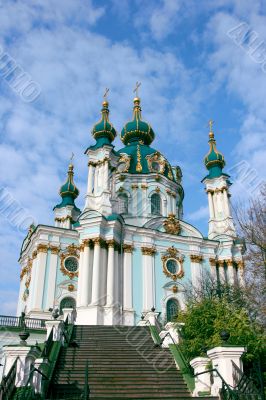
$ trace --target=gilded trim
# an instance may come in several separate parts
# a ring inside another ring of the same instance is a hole
[[[163,263],[163,271],[165,275],[175,281],[178,277],[179,279],[184,276],[184,272],[183,267],[184,256],[180,254],[180,252],[173,246],[169,248],[168,248],[166,252],[161,256],[161,259]],[[178,272],[174,274],[170,272],[167,268],[167,261],[172,259],[175,260],[178,266]]]
[[[147,255],[151,256],[155,255],[156,251],[156,248],[154,247],[141,247],[141,250],[143,255]]]

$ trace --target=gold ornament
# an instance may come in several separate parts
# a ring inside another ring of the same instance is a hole
[[[137,159],[136,172],[141,172],[142,170],[141,160],[141,156],[140,147],[138,143],[137,148]]]
[[[166,161],[159,152],[155,152],[154,154],[145,156],[147,160],[149,171],[152,172],[159,173],[163,174],[165,169]],[[154,166],[155,162],[158,165],[159,169],[155,169]]]
[[[154,247],[141,247],[142,254],[145,255],[153,256],[156,252],[156,248]]]
[[[171,278],[174,281],[183,277],[184,276],[183,265],[184,256],[180,254],[178,250],[173,246],[169,248],[168,248],[165,254],[163,254],[161,258],[163,263],[163,271],[166,276]],[[175,261],[178,268],[178,270],[175,274],[168,270],[167,263],[170,259]]]
[[[61,261],[60,265],[60,269],[63,274],[68,276],[71,279],[78,276],[78,270],[74,272],[66,270],[68,269],[66,268],[65,267],[65,262],[66,258],[71,257],[71,256],[76,258],[79,259],[80,249],[79,251],[79,246],[78,246],[73,243],[66,248],[65,253],[62,253],[60,256]]]
[[[123,247],[124,253],[132,253],[134,248],[133,245],[129,244],[123,244]]]
[[[191,254],[190,257],[191,261],[194,262],[199,263],[203,260],[203,256],[201,255],[195,255]]]
[[[174,216],[176,215],[172,213],[170,213],[167,218],[163,223],[164,228],[166,232],[167,233],[175,235],[177,235],[180,233],[181,229],[180,223],[178,219]]]
[[[69,284],[68,287],[68,291],[73,292],[75,290],[75,286],[73,284]]]

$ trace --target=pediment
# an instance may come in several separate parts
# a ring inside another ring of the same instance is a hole
[[[179,236],[194,237],[203,238],[203,236],[199,230],[190,224],[184,221],[180,220],[179,222],[180,226],[180,233],[177,235]],[[164,223],[166,219],[165,217],[157,217],[152,219],[145,223],[143,227],[145,228],[158,230],[158,231],[167,233],[165,230]]]

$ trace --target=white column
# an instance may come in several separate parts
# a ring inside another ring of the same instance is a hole
[[[122,305],[122,299],[120,299],[120,283],[119,258],[118,250],[115,247],[114,258],[114,268],[115,272],[114,277],[115,277],[114,288],[114,301],[115,305]]]
[[[143,311],[150,311],[155,305],[155,282],[154,263],[154,259],[155,249],[153,248],[142,247],[142,259],[143,281]]]
[[[213,219],[214,217],[214,213],[213,198],[212,193],[209,191],[207,191],[208,195],[209,210],[210,212],[210,219]]]
[[[33,309],[34,295],[34,289],[36,284],[36,280],[37,262],[37,251],[35,250],[32,255],[33,260],[32,264],[31,275],[31,280],[29,290],[29,296],[27,304],[27,310],[28,312]]]
[[[172,213],[172,205],[170,192],[171,191],[167,190],[167,214],[170,215],[168,214]]]
[[[227,278],[224,265],[224,260],[218,260],[219,269],[219,273],[220,283],[224,284],[227,283]]]
[[[93,240],[94,242],[94,250],[93,265],[92,286],[92,293],[91,304],[94,305],[99,305],[100,298],[100,244],[101,238],[97,238]]]
[[[107,250],[106,246],[105,246],[101,248],[101,266],[100,270],[101,270],[100,289],[100,297],[101,301],[100,304],[105,306],[106,302],[107,282]]]
[[[132,266],[132,256],[133,246],[131,245],[124,245],[123,269],[123,309],[130,310],[133,308],[133,285]]]
[[[98,190],[99,173],[99,165],[96,165],[94,171],[94,195],[97,194]]]
[[[235,283],[235,276],[233,262],[232,260],[226,260],[227,268],[227,274],[228,282],[230,285],[234,285]]]
[[[133,184],[132,187],[133,191],[132,192],[132,215],[134,215],[136,216],[138,212],[138,186],[137,184]]]
[[[147,216],[149,213],[149,206],[147,196],[147,190],[148,186],[146,184],[142,184],[144,185],[141,185],[142,193],[142,214],[143,216]]]
[[[47,259],[47,245],[43,245],[39,244],[37,248],[37,255],[36,276],[36,282],[34,290],[33,309],[36,310],[41,310],[42,308],[43,293],[45,280],[46,261]]]
[[[93,170],[94,168],[92,164],[90,163],[89,162],[88,175],[88,184],[87,188],[88,188],[87,190],[88,194],[92,194],[93,184]]]
[[[202,265],[201,267],[202,256],[198,255],[190,255],[191,263],[191,270],[192,284],[195,289],[200,288],[202,281],[201,283],[202,277]]]
[[[114,300],[115,280],[115,271],[114,264],[115,260],[114,253],[114,248],[115,244],[114,240],[110,240],[109,242],[108,240],[108,251],[107,272],[107,298],[106,305],[110,307],[114,304]]]
[[[162,199],[163,205],[163,216],[167,217],[167,200],[166,199]]]
[[[225,187],[223,190],[224,205],[225,209],[225,216],[230,216],[229,200],[228,197],[227,190]]]
[[[217,273],[216,266],[216,262],[215,258],[211,258],[209,259],[210,265],[210,269],[211,277],[215,282],[217,279]]]
[[[108,181],[109,175],[108,177],[109,173],[109,163],[107,159],[104,163],[104,179],[103,186],[107,191],[109,187],[109,179]]]
[[[173,213],[175,216],[177,211],[176,204],[176,197],[174,194],[172,197],[172,207]]]
[[[79,268],[78,272],[79,272],[78,276],[77,295],[77,307],[80,307],[82,304],[82,300],[81,302],[82,296],[82,283],[84,279],[84,261],[83,263],[84,255],[84,249],[85,245],[81,243],[80,248],[80,253],[79,264]]]
[[[92,254],[91,244],[89,240],[85,240],[84,243],[84,248],[82,264],[82,279],[80,283],[81,284],[80,305],[84,307],[88,306],[90,302],[90,284],[92,272],[91,271],[91,262]]]
[[[242,261],[238,261],[237,264],[237,269],[238,267],[237,273],[238,281],[239,285],[243,287],[245,286],[244,271],[244,262]]]
[[[51,247],[50,264],[49,268],[48,283],[47,300],[46,309],[53,308],[54,306],[55,295],[56,281],[57,270],[58,258],[59,248],[57,247]]]

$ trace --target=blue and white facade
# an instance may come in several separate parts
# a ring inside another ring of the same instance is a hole
[[[18,306],[18,315],[23,311],[31,317],[48,318],[52,308],[75,307],[77,312],[76,324],[134,325],[138,322],[142,314],[154,309],[161,313],[163,321],[170,320],[177,310],[184,308],[184,284],[191,281],[196,288],[208,272],[216,279],[231,284],[243,285],[243,244],[237,239],[230,207],[229,176],[223,173],[224,157],[217,151],[213,133],[210,131],[210,151],[204,160],[209,173],[203,180],[207,192],[210,214],[208,239],[183,219],[183,202],[182,173],[179,167],[173,167],[160,152],[150,147],[154,137],[152,127],[141,119],[140,99],[135,97],[133,120],[126,124],[121,134],[124,147],[117,152],[112,143],[117,133],[109,121],[108,103],[104,101],[101,121],[95,125],[92,132],[97,143],[86,150],[88,158],[88,180],[86,197],[83,211],[75,207],[75,199],[79,193],[73,181],[73,165],[70,164],[66,183],[60,188],[62,202],[54,208],[55,226],[40,225],[31,227],[23,243],[20,258],[21,268],[21,282]]]

